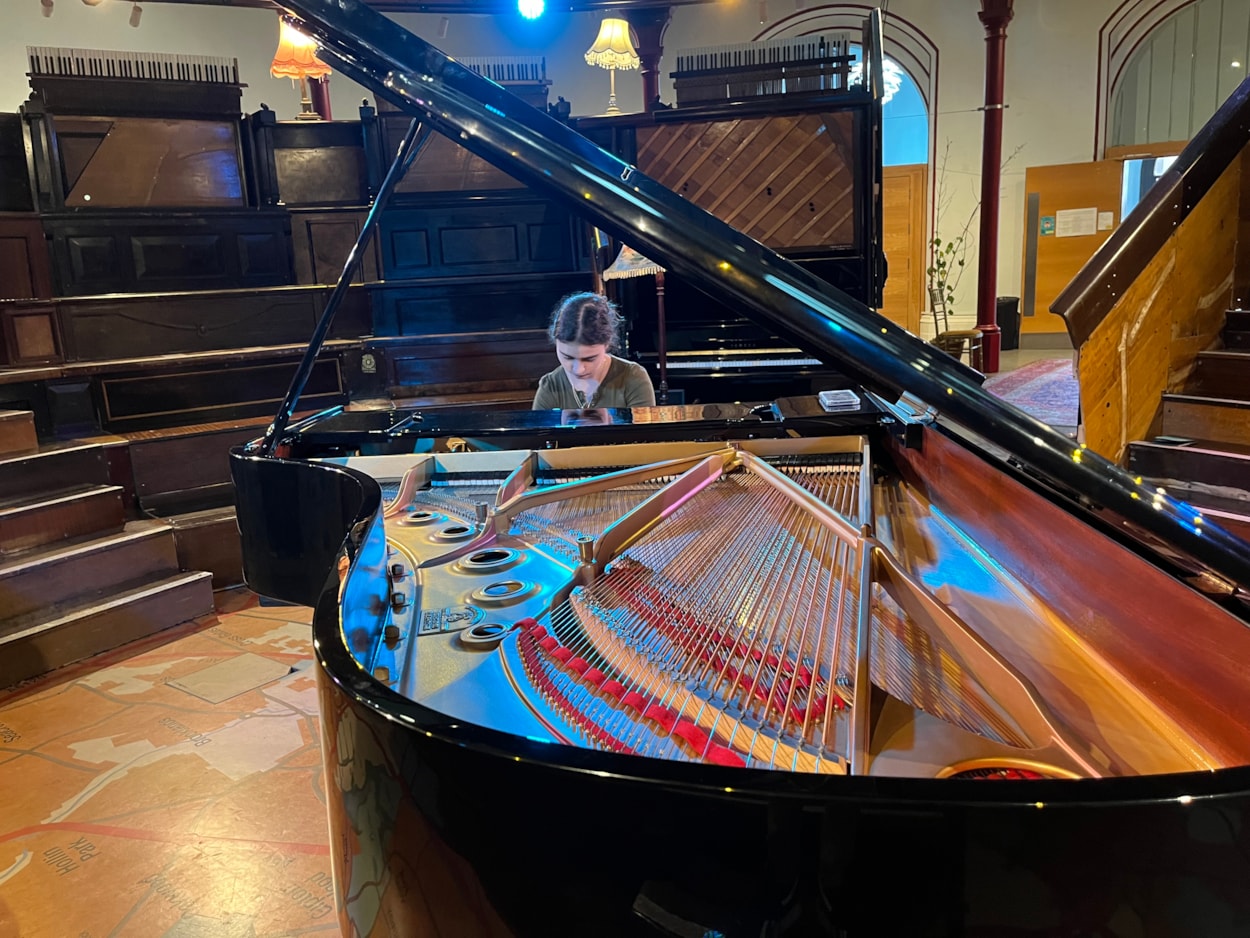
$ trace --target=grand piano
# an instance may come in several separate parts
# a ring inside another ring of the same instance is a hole
[[[354,0],[279,0],[334,64],[416,119],[400,158],[431,128],[577,209],[605,230],[855,381],[841,396],[785,398],[764,406],[710,405],[615,411],[440,414],[407,409],[331,411],[292,423],[298,380],[265,437],[231,454],[248,583],[263,595],[312,606],[335,897],[345,936],[1204,935],[1243,934],[1250,918],[1250,606],[1250,548],[1203,516],[981,389],[980,376],[678,196]]]

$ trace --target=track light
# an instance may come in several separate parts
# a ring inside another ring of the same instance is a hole
[[[758,12],[760,24],[764,24],[768,22],[768,13],[767,0],[760,0]]]
[[[134,28],[138,28],[139,27],[142,15],[142,8],[136,1],[132,6],[129,18],[129,25]]]
[[[442,39],[447,37],[449,28],[449,17],[443,16],[440,20],[438,30],[438,37]]]
[[[41,0],[41,12],[43,17],[49,17],[52,15],[54,6],[54,0]]]

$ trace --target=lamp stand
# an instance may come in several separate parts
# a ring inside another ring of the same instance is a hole
[[[621,113],[620,109],[617,104],[615,89],[615,68],[609,68],[610,80],[610,91],[609,104],[606,113],[611,114]]]
[[[298,79],[301,95],[301,110],[297,115],[297,120],[321,120],[321,115],[316,112],[313,107],[310,88],[310,83],[313,79],[306,77],[302,77]]]
[[[668,389],[666,361],[667,357],[666,340],[665,281],[665,274],[663,270],[659,270],[655,275],[655,285],[657,305],[657,322],[658,330],[657,353],[659,376],[659,384],[657,396],[657,403],[665,406],[668,402]]]

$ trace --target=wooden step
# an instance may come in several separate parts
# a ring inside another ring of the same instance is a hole
[[[1129,444],[1126,455],[1126,468],[1133,474],[1156,480],[1196,483],[1218,488],[1242,491],[1250,499],[1250,454],[1220,449],[1209,441],[1198,441],[1185,445],[1174,445],[1157,442],[1138,441]]]
[[[44,446],[36,451],[0,456],[0,503],[41,493],[67,489],[77,486],[111,484],[106,450],[98,444],[73,443]]]
[[[1226,326],[1222,333],[1222,337],[1226,349],[1235,350],[1250,350],[1250,330],[1234,330]]]
[[[107,594],[127,585],[175,574],[179,569],[172,526],[162,522],[146,520],[128,523],[122,533],[83,541],[63,542],[41,549],[27,551],[0,563],[0,621],[32,615],[41,610],[50,618],[56,610],[102,600]]]
[[[213,602],[209,573],[189,572],[166,577],[117,593],[97,602],[60,612],[57,618],[37,621],[20,619],[8,620],[0,637],[0,687],[7,687],[153,634],[178,624],[213,612]]]
[[[1235,331],[1250,331],[1250,310],[1229,310],[1226,314],[1225,328]]]
[[[36,449],[38,445],[33,413],[26,411],[6,410],[0,409],[0,454],[27,452]]]
[[[172,527],[178,563],[182,569],[206,570],[212,574],[214,591],[244,584],[242,565],[242,549],[234,505],[220,507],[168,516],[162,519]]]
[[[1250,401],[1244,401],[1179,394],[1164,394],[1162,398],[1162,425],[1161,432],[1164,436],[1242,445],[1250,445]]]
[[[1185,395],[1241,400],[1250,400],[1250,352],[1221,350],[1201,352],[1196,357],[1194,370],[1186,382],[1183,391]]]
[[[1203,513],[1209,521],[1218,525],[1229,533],[1250,543],[1250,514],[1223,511],[1216,509],[1203,509]]]
[[[0,503],[0,556],[75,538],[119,533],[124,527],[124,512],[121,486],[86,486],[48,495],[36,495]]]

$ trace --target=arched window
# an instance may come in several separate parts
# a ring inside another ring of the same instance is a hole
[[[1101,105],[1095,156],[1104,156],[1109,148],[1189,140],[1216,111],[1245,76],[1250,52],[1250,5],[1244,0],[1131,0],[1117,9],[1100,30],[1100,87],[1108,91]]]

